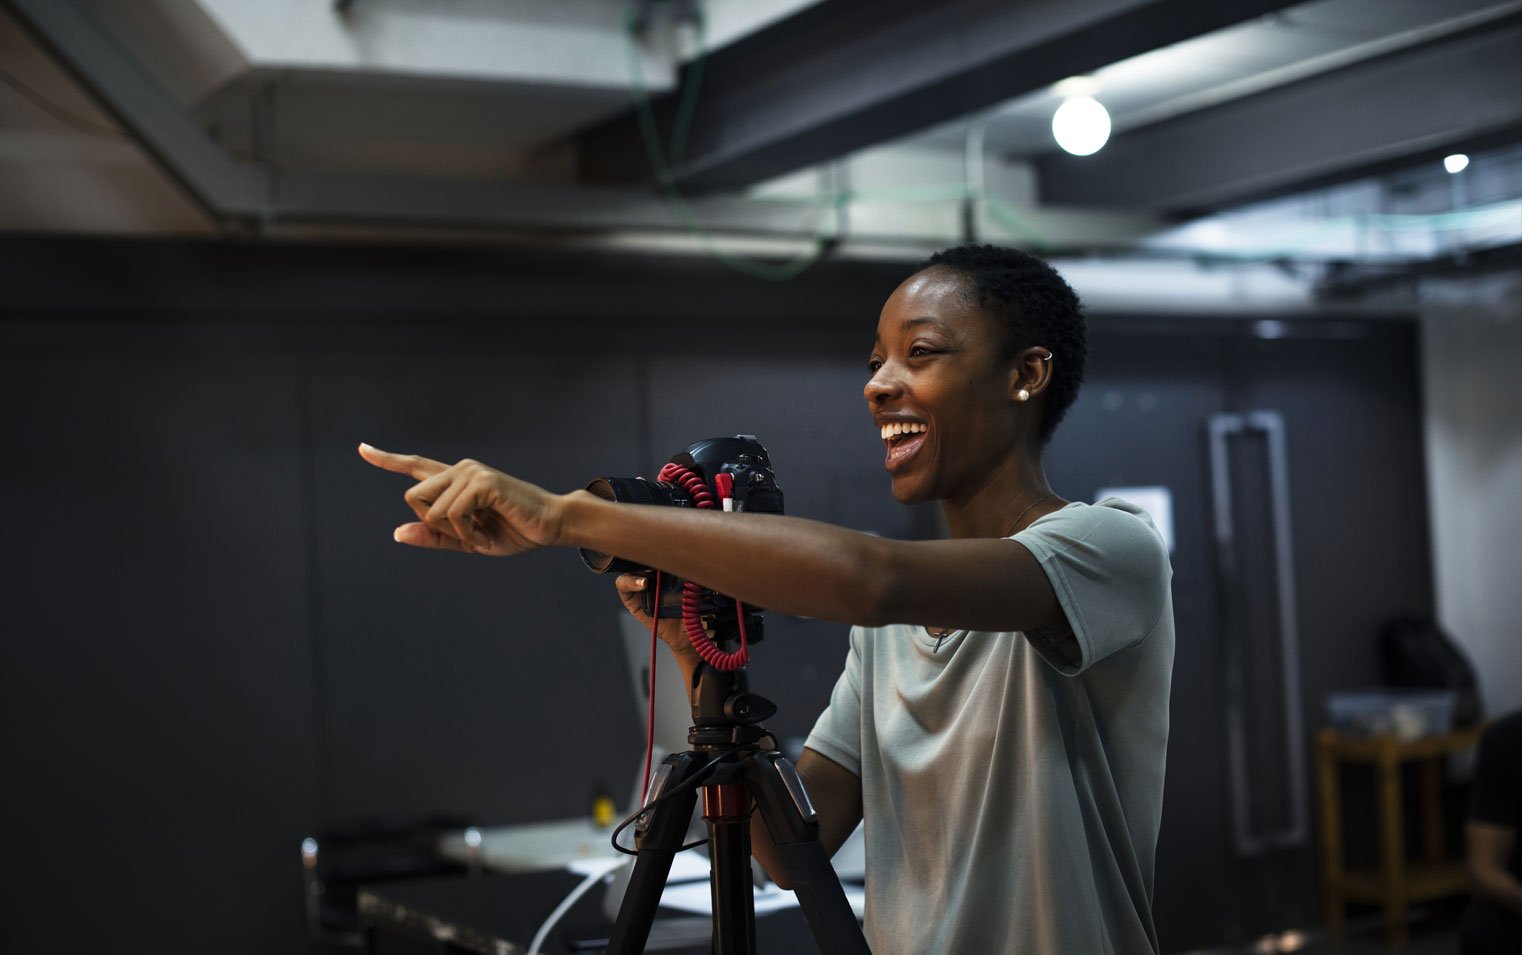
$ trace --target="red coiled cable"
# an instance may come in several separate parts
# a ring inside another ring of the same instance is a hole
[[[721,651],[703,629],[698,611],[702,588],[692,581],[685,581],[683,588],[683,619],[689,642],[702,659],[717,670],[728,671],[748,665],[748,647],[744,621],[744,605],[735,600],[741,643],[739,650],[730,652]],[[659,471],[658,480],[676,483],[685,489],[698,509],[712,509],[716,506],[713,495],[701,477],[683,465],[668,463]]]
[[[744,609],[739,600],[735,601],[742,648],[737,652],[727,653],[721,652],[703,630],[697,612],[701,588],[689,581],[685,584],[683,598],[683,614],[690,643],[705,661],[719,670],[733,670],[748,664],[748,646],[744,623]],[[657,636],[661,601],[662,572],[656,571],[654,579],[654,598],[651,619],[651,658],[649,672],[649,720],[641,805],[646,802],[651,771],[655,714],[655,685]],[[713,497],[701,478],[683,466],[668,462],[658,476],[659,480],[679,482],[692,497],[696,507],[707,509],[714,508]],[[716,480],[725,496],[729,498],[731,484],[727,475],[717,475]]]

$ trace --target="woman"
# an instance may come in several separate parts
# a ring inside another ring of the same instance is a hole
[[[889,540],[795,517],[617,505],[580,491],[558,496],[469,460],[452,465],[360,447],[367,461],[420,480],[405,496],[420,520],[396,529],[398,542],[502,556],[544,546],[579,546],[616,554],[772,610],[853,624],[846,666],[799,762],[830,852],[865,818],[868,874],[866,932],[874,952],[1156,953],[1150,908],[1154,853],[1160,814],[1174,636],[1167,552],[1145,512],[1116,498],[1088,505],[1063,501],[1046,484],[1041,452],[1076,395],[1086,355],[1078,298],[1050,266],[1021,252],[982,245],[941,252],[895,290],[881,311],[864,394],[875,426],[882,430],[893,494],[903,504],[940,500],[952,538],[924,543]],[[660,630],[689,681],[698,659],[675,620]],[[763,826],[755,822],[753,850],[774,878],[786,885]],[[624,575],[617,582],[626,607],[638,614],[642,578]],[[746,552],[743,568],[726,558]]]

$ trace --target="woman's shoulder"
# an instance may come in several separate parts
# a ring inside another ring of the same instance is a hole
[[[1112,496],[1104,498],[1091,504],[1080,501],[1073,501],[1040,517],[1027,526],[1027,530],[1042,526],[1063,525],[1090,525],[1110,527],[1134,527],[1138,521],[1156,534],[1156,529],[1150,513],[1138,505],[1122,498]]]
[[[1044,539],[1061,550],[1078,543],[1089,549],[1129,554],[1138,559],[1167,559],[1166,548],[1150,514],[1137,504],[1118,497],[1107,497],[1092,504],[1072,502],[1037,519],[1015,537]]]

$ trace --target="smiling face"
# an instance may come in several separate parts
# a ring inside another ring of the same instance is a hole
[[[979,486],[999,463],[1013,452],[1020,437],[1012,392],[1017,386],[1012,363],[1001,360],[1002,331],[993,320],[971,302],[963,276],[949,269],[933,267],[909,277],[890,297],[881,313],[869,365],[872,375],[863,391],[886,446],[885,468],[891,476],[894,498],[905,504],[958,496]]]

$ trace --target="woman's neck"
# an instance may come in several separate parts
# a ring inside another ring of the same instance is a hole
[[[1015,451],[988,473],[984,480],[964,494],[941,500],[943,511],[951,538],[1001,537],[1011,532],[1011,524],[1027,523],[1044,512],[1037,502],[1052,495],[1039,453]]]

